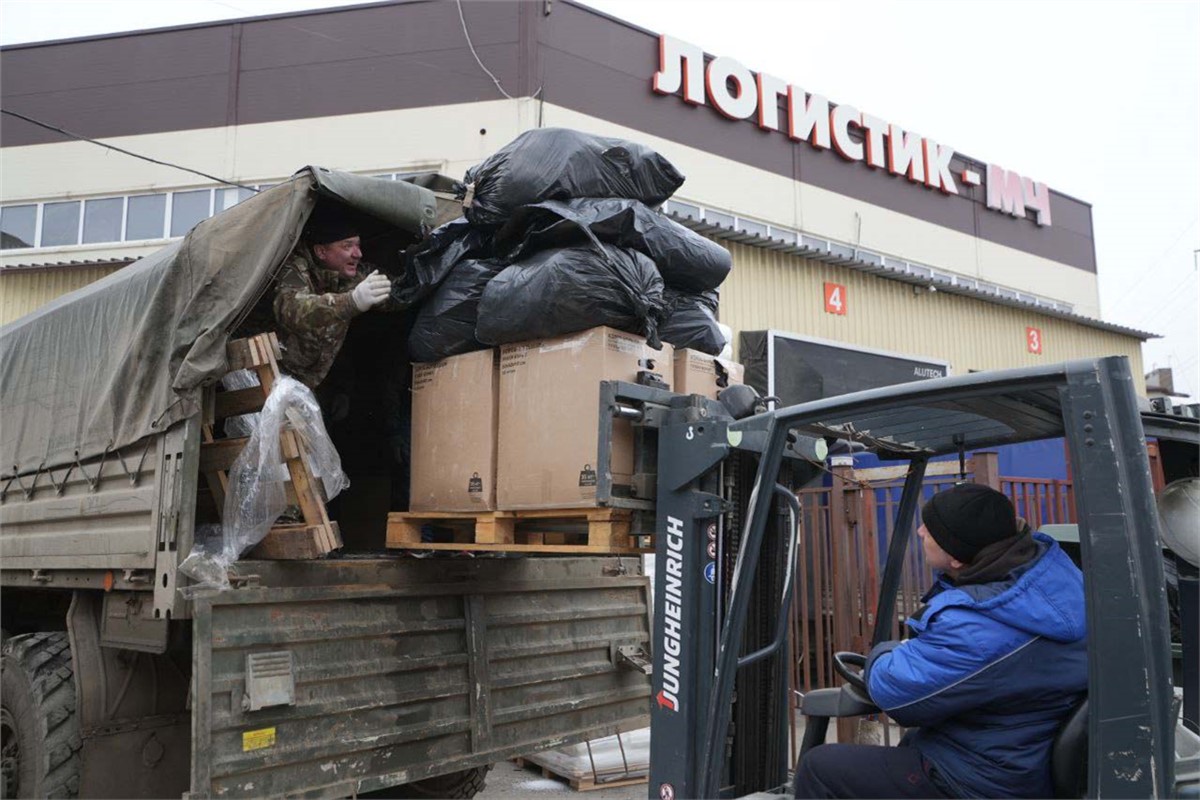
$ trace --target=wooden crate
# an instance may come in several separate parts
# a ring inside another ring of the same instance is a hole
[[[396,549],[581,554],[635,554],[653,551],[638,547],[631,534],[631,512],[625,509],[594,508],[480,512],[394,512],[388,515],[387,547]],[[423,528],[431,528],[444,541],[422,542]]]
[[[219,391],[214,387],[206,398],[200,457],[200,471],[204,476],[218,517],[222,514],[228,489],[228,471],[247,443],[247,438],[216,438],[217,423],[231,417],[260,411],[280,374],[278,363],[281,353],[274,332],[228,342],[227,353],[230,372],[245,369],[254,371],[260,385],[241,390]],[[247,554],[247,558],[276,559],[302,559],[319,558],[342,546],[341,536],[336,523],[329,519],[320,482],[308,468],[303,440],[293,431],[285,428],[280,435],[281,452],[289,475],[285,488],[289,504],[299,507],[303,522],[278,524],[272,527],[264,539]]]

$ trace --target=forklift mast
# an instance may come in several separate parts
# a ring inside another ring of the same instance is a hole
[[[1127,358],[1111,357],[1050,366],[957,376],[870,390],[734,419],[719,402],[622,383],[603,384],[600,406],[656,432],[657,457],[650,799],[709,798],[780,789],[788,779],[778,757],[743,762],[740,774],[731,774],[730,755],[748,731],[731,728],[738,672],[765,662],[781,664],[787,653],[787,611],[794,582],[795,525],[800,516],[795,490],[819,474],[830,440],[856,441],[885,458],[911,461],[895,530],[908,539],[926,461],[933,456],[1040,439],[1065,437],[1073,464],[1089,628],[1089,796],[1168,796],[1174,787],[1171,663],[1162,559],[1144,435]],[[760,567],[779,570],[783,558],[772,637],[748,645],[744,634]],[[739,691],[736,704],[767,710],[756,724],[774,732],[778,742],[759,741],[762,748],[786,748],[786,703],[767,702]],[[901,553],[891,552],[881,580],[876,640],[894,611]],[[746,457],[758,463],[752,485],[733,487],[745,502],[740,510],[729,495],[731,465]],[[787,532],[775,554],[759,558],[772,527]],[[736,557],[726,584],[721,566],[736,541]],[[789,463],[793,486],[779,482]],[[759,774],[746,774],[746,764],[761,764]]]

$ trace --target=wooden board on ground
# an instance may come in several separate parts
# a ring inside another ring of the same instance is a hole
[[[580,554],[634,554],[653,551],[639,546],[630,532],[632,515],[627,509],[593,508],[524,511],[466,512],[392,512],[388,518],[387,544],[388,548],[407,549],[497,552]]]
[[[561,780],[568,783],[573,790],[586,792],[602,789],[616,788],[644,784],[648,783],[648,774],[623,776],[608,780],[594,776],[580,777],[574,777],[557,773],[549,767],[537,762],[535,757],[518,757],[511,760],[519,767],[540,771],[544,778]]]

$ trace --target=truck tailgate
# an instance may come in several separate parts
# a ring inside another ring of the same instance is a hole
[[[648,724],[650,678],[618,655],[618,647],[649,649],[648,584],[635,557],[468,559],[353,559],[300,562],[241,562],[240,573],[257,575],[258,584],[195,602],[192,797],[224,797],[281,795],[343,796],[454,771]]]

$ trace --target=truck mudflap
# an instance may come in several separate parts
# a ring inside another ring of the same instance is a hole
[[[650,683],[636,656],[650,651],[649,588],[637,558],[602,557],[462,559],[350,559],[304,562],[241,562],[236,566],[248,585],[195,601],[191,797],[346,796],[474,767],[560,745],[648,725]]]

